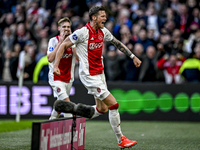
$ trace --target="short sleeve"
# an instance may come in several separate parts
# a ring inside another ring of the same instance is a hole
[[[51,53],[55,48],[57,43],[54,39],[55,38],[51,38],[49,41],[48,45],[47,54]]]
[[[102,30],[104,34],[104,40],[109,41],[111,41],[113,39],[113,35],[111,34],[109,30],[104,27]]]
[[[77,44],[84,41],[86,37],[87,32],[85,28],[85,27],[82,28],[77,30],[72,33],[69,37],[71,41],[73,44]]]

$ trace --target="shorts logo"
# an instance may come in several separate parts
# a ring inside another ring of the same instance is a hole
[[[52,52],[54,48],[53,47],[49,47],[49,52]]]
[[[75,34],[71,36],[73,37],[72,38],[75,40],[79,39],[77,38],[79,37]]]
[[[58,94],[61,90],[60,88],[57,88],[57,89]]]
[[[97,88],[97,92],[100,93],[101,91],[101,89],[99,88]]]

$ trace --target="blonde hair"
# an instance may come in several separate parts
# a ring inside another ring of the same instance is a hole
[[[65,17],[61,19],[58,21],[58,26],[59,26],[64,22],[69,22],[71,26],[71,24],[72,24],[69,18],[67,17]]]

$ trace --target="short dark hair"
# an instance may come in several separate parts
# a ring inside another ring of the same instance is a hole
[[[95,17],[97,15],[99,11],[106,11],[105,7],[103,6],[94,6],[90,8],[89,13],[89,17],[91,21],[92,19],[93,14]]]

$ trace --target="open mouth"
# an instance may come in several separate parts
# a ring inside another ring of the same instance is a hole
[[[100,23],[104,26],[105,24],[105,22]]]

